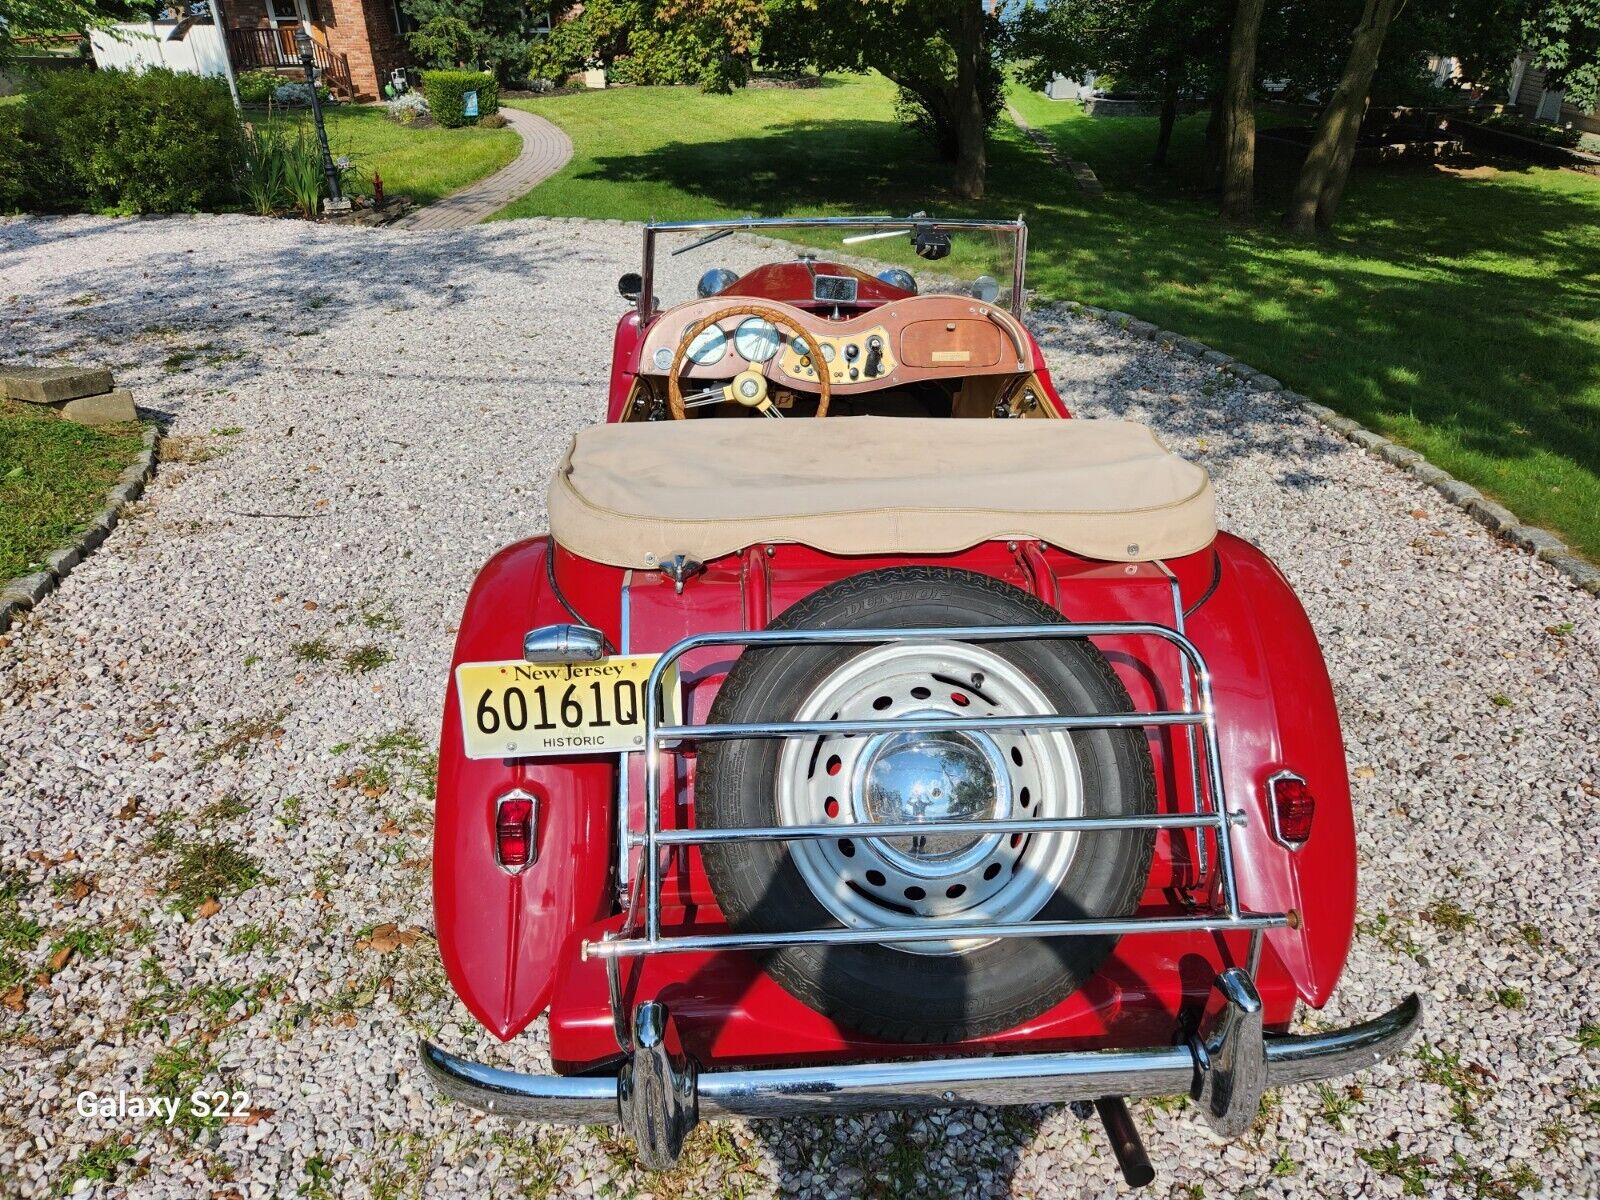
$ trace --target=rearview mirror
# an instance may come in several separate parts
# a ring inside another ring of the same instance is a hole
[[[637,272],[627,272],[620,276],[617,287],[620,295],[631,302],[636,301],[642,292],[643,283],[641,275]]]
[[[971,294],[982,303],[992,303],[1000,295],[1000,287],[998,281],[990,276],[984,275],[977,278],[971,286]]]

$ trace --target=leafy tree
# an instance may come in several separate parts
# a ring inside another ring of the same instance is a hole
[[[931,138],[943,156],[954,164],[952,187],[961,198],[980,199],[985,191],[986,139],[1003,106],[1002,58],[1008,33],[982,0],[769,0],[769,27],[761,42],[761,58],[779,66],[813,65],[821,70],[877,70],[901,88],[900,112]]]
[[[155,0],[0,0],[0,64],[16,55],[16,37],[29,34],[82,31],[104,26],[151,12],[158,6]]]
[[[1285,220],[1290,228],[1303,233],[1330,228],[1346,185],[1379,56],[1390,25],[1404,0],[1367,0],[1351,39],[1350,53],[1336,89],[1321,114]]]
[[[408,36],[408,43],[424,66],[434,68],[459,68],[493,71],[504,80],[515,74],[523,65],[531,35],[529,7],[520,0],[400,0],[403,10],[419,27]]]
[[[532,77],[554,79],[591,67],[607,67],[625,82],[644,84],[697,84],[709,91],[725,92],[747,81],[755,43],[766,22],[766,0],[591,0],[529,48],[529,72]]]
[[[1600,105],[1600,0],[1544,0],[1525,16],[1520,29],[1523,48],[1531,53],[1533,65],[1546,70],[1551,84],[1564,88],[1566,102],[1589,111]]]
[[[1222,152],[1222,196],[1221,215],[1226,221],[1247,222],[1253,217],[1254,177],[1256,63],[1260,25],[1266,0],[1239,0],[1230,33],[1228,65],[1219,110]]]
[[[1182,99],[1216,94],[1227,29],[1227,11],[1217,0],[1059,0],[1027,9],[1016,18],[1010,54],[1021,63],[1018,77],[1031,86],[1043,88],[1055,74],[1076,78],[1090,71],[1115,78],[1118,87],[1158,95],[1162,103],[1153,163],[1163,166]]]

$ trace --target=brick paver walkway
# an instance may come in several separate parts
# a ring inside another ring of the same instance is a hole
[[[503,107],[500,112],[522,139],[522,149],[517,158],[496,173],[429,206],[419,209],[396,223],[394,227],[419,230],[459,228],[478,223],[528,192],[567,163],[573,152],[572,144],[564,132],[546,119],[518,109]]]

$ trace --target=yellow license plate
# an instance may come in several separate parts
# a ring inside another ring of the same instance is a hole
[[[455,669],[465,752],[472,759],[620,752],[644,749],[646,682],[660,656],[643,654],[569,663],[531,663],[520,660],[462,664]],[[679,685],[675,667],[662,682],[668,724],[677,722]]]

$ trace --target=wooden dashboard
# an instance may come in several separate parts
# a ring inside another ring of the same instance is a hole
[[[779,310],[809,334],[804,345],[781,329],[782,344],[766,362],[746,358],[738,349],[736,331],[749,318],[742,314],[718,323],[725,341],[714,361],[686,365],[680,376],[687,380],[722,380],[751,367],[764,368],[769,377],[801,391],[817,391],[819,371],[826,370],[834,392],[846,394],[937,379],[985,375],[1016,375],[1033,370],[1028,338],[1020,323],[1006,310],[965,296],[925,295],[886,303],[854,317],[834,321],[821,314],[770,300],[751,300],[752,305]],[[685,331],[712,312],[739,304],[739,297],[717,296],[667,309],[650,327],[641,351],[640,375],[664,376]]]

